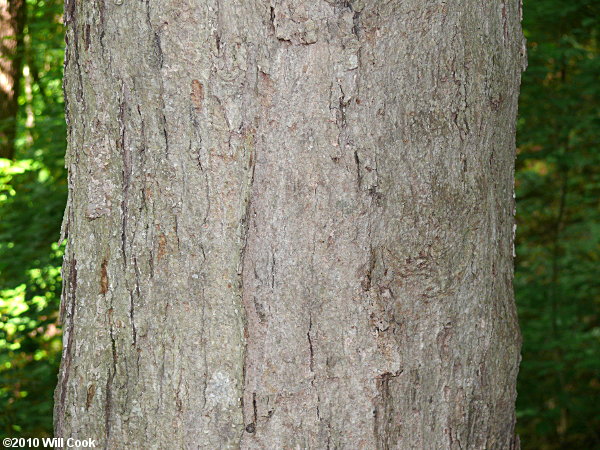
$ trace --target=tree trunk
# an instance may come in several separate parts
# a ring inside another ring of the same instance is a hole
[[[69,239],[63,271],[64,354],[56,395],[56,436],[97,439],[105,448],[400,448],[514,448],[514,409],[520,340],[512,289],[513,263],[515,120],[523,51],[518,2],[432,1],[150,0],[66,1],[68,50],[65,79],[69,133],[70,196],[64,227]]]
[[[25,0],[0,0],[0,158],[12,159],[14,155],[19,92],[22,67],[22,53],[23,32],[25,21]]]

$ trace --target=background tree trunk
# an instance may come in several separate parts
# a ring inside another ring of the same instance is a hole
[[[7,158],[12,159],[14,155],[16,130],[16,123],[18,108],[18,100],[22,67],[22,53],[23,31],[26,17],[25,0],[0,0],[0,158]]]
[[[169,0],[85,2],[66,1],[68,50],[65,81],[69,130],[70,197],[64,224],[69,240],[63,271],[64,353],[56,396],[56,436],[98,439],[107,448],[510,448],[514,447],[514,407],[520,340],[512,291],[514,134],[523,45],[517,1],[363,1]]]

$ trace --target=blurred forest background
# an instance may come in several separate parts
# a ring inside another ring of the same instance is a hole
[[[524,341],[518,388],[518,429],[524,449],[600,449],[600,141],[600,0],[525,0],[523,25],[528,42],[529,67],[523,78],[518,126],[517,193],[517,251],[515,289]],[[62,69],[64,49],[61,0],[0,0],[0,417],[0,437],[43,437],[52,435],[53,394],[60,357],[61,333],[57,320],[61,288],[60,269],[63,247],[57,243],[67,192],[64,158],[66,139],[62,90]]]

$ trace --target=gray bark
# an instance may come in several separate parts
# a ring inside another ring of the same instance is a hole
[[[513,259],[515,124],[523,45],[517,1],[208,0],[66,1],[68,49],[64,89],[68,103],[70,195],[63,228],[69,239],[63,271],[64,352],[56,395],[56,436],[97,439],[105,448],[400,448],[511,448],[519,445],[514,438],[514,410],[520,339],[512,291]]]

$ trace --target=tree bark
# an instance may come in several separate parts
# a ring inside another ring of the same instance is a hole
[[[523,47],[518,2],[442,1],[155,0],[67,1],[65,18],[68,25],[65,91],[68,106],[70,195],[63,228],[69,239],[63,270],[64,351],[56,396],[56,436],[97,439],[105,448],[473,448],[504,449],[516,447],[514,405],[520,338],[512,290],[513,262],[515,123]]]
[[[25,8],[25,0],[0,0],[0,158],[12,159],[14,155],[18,106],[18,101],[22,68],[22,55],[23,33],[26,15]]]

